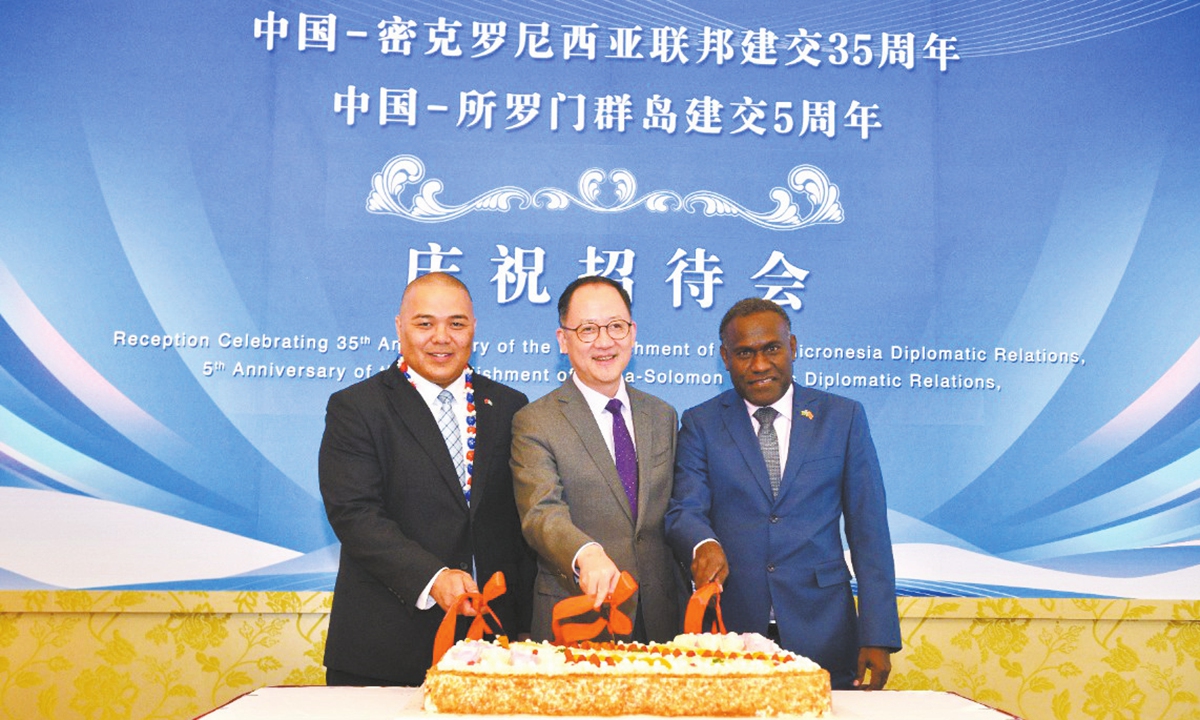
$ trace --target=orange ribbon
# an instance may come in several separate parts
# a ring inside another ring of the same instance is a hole
[[[455,599],[442,621],[436,634],[433,651],[433,666],[437,663],[448,649],[454,644],[458,616],[462,608],[469,602],[474,603],[476,614],[466,634],[466,639],[479,640],[489,630],[486,615],[495,620],[496,634],[503,644],[507,641],[500,621],[488,604],[506,592],[506,583],[502,572],[497,571],[487,582],[480,593],[463,593]]]
[[[721,586],[714,581],[706,584],[696,590],[688,601],[685,617],[684,632],[691,634],[710,632],[726,633],[720,606]],[[715,609],[714,620],[709,630],[704,630],[704,618],[710,605]]]
[[[633,620],[619,609],[620,605],[632,598],[638,587],[637,583],[628,572],[622,570],[615,591],[604,601],[609,610],[605,614],[602,608],[597,619],[590,621],[564,622],[570,619],[596,612],[593,599],[586,595],[574,596],[558,602],[554,607],[552,613],[552,628],[556,644],[564,644],[569,645],[595,639],[606,631],[613,638],[619,635],[630,635],[633,630]]]

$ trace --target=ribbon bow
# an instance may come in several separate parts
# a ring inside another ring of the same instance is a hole
[[[685,615],[684,632],[691,634],[710,632],[727,633],[723,620],[720,605],[721,586],[714,581],[706,584],[697,589],[689,599]],[[709,630],[704,630],[704,619],[710,605],[714,610],[714,619]]]
[[[448,610],[440,625],[436,635],[433,650],[433,665],[437,664],[446,651],[454,644],[457,619],[462,608],[469,602],[475,604],[476,614],[466,634],[466,639],[479,640],[489,628],[486,617],[490,616],[495,622],[495,627],[500,631],[495,633],[502,644],[508,643],[500,621],[488,604],[506,592],[506,583],[502,572],[497,571],[487,582],[481,593],[464,593],[458,596]]]
[[[609,607],[606,614],[602,606],[598,617],[590,622],[585,620],[570,621],[570,619],[596,613],[592,598],[586,595],[573,596],[558,602],[554,607],[552,613],[552,627],[555,643],[568,645],[594,639],[606,632],[613,637],[632,634],[633,622],[631,618],[619,609],[620,605],[632,598],[638,587],[637,583],[628,572],[622,570],[615,590],[604,602]]]

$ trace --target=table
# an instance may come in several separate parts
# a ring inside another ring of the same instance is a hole
[[[305,686],[301,687],[266,687],[246,694],[204,716],[205,720],[401,720],[412,718],[457,720],[469,717],[486,717],[490,720],[548,720],[539,716],[468,716],[427,714],[422,708],[422,694],[418,688]],[[833,718],[840,720],[1013,720],[1013,716],[952,693],[929,691],[885,691],[872,692],[852,691],[833,691]]]

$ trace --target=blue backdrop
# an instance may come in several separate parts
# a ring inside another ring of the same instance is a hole
[[[788,308],[800,347],[796,379],[864,401],[884,469],[903,593],[1194,597],[1200,580],[1200,1],[796,3],[638,2],[405,2],[216,0],[203,4],[17,2],[0,30],[0,499],[0,587],[331,588],[337,555],[317,491],[315,460],[327,395],[395,360],[393,319],[406,281],[436,268],[457,273],[472,289],[479,321],[474,367],[537,397],[558,385],[569,366],[553,341],[557,293],[579,274],[609,274],[631,288],[640,343],[628,380],[683,410],[730,386],[714,347],[719,316],[740,297],[770,297]]]

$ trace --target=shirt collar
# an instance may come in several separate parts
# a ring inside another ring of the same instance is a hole
[[[572,379],[581,392],[593,414],[599,416],[601,412],[605,411],[610,398],[604,394],[593,389],[581,381],[576,374],[572,374]],[[617,392],[613,397],[621,401],[624,415],[630,408],[630,401],[626,385],[622,376]]]
[[[408,370],[408,374],[415,388],[428,405],[433,406],[438,396],[443,389],[449,390],[454,395],[456,402],[465,398],[465,369],[451,384],[445,388],[423,377],[410,366]]]
[[[793,414],[794,383],[789,383],[784,395],[778,400],[769,406],[773,408],[782,416],[790,422]],[[743,401],[748,413],[753,416],[754,412],[761,407],[753,404],[743,399]]]

